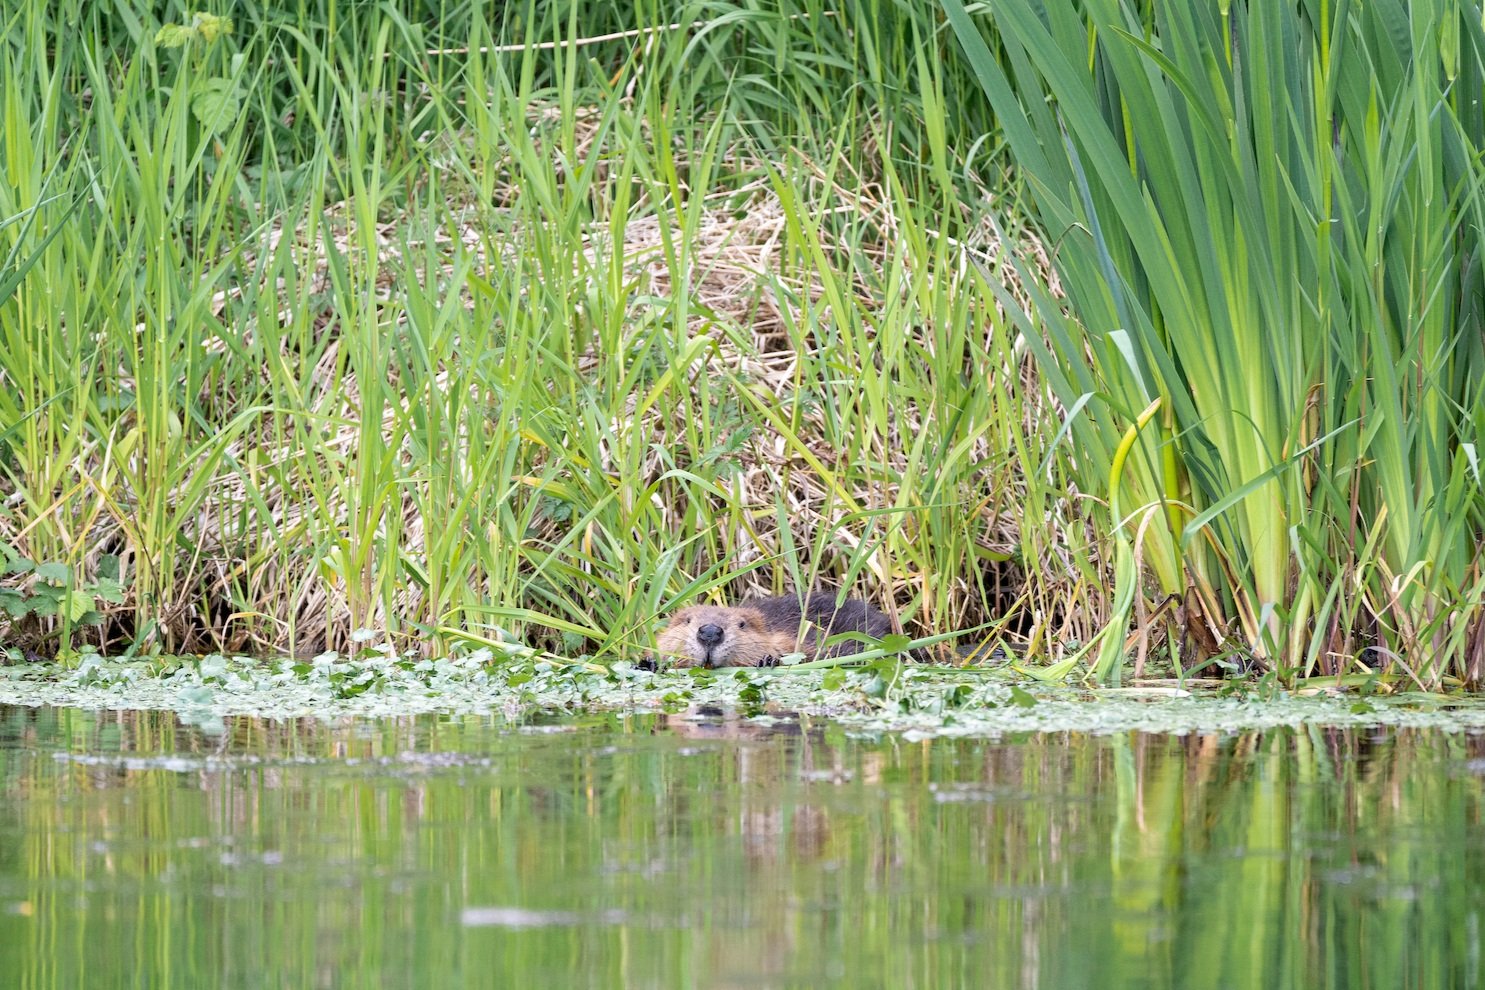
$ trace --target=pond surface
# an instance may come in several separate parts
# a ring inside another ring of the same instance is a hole
[[[518,725],[490,715],[317,722],[227,718],[225,735],[206,735],[166,713],[0,707],[0,987],[201,987],[844,987],[1457,988],[1481,986],[1485,835],[1481,830],[1485,736],[1424,730],[1301,727],[1214,735],[1040,733],[1005,739],[849,737],[837,723],[803,721],[761,726],[727,717],[612,715]]]

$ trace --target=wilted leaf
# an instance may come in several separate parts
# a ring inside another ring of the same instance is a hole
[[[191,28],[173,24],[166,24],[160,28],[155,37],[155,43],[161,48],[172,48],[181,47],[187,44],[195,37],[195,33]]]
[[[204,12],[197,12],[193,19],[193,27],[208,44],[217,40],[220,36],[232,33],[233,29],[233,21],[229,18]]]
[[[163,48],[175,48],[182,47],[198,39],[208,44],[215,42],[218,38],[233,31],[233,21],[229,18],[204,12],[198,12],[194,14],[190,25],[167,24],[161,27],[155,37],[156,44]]]

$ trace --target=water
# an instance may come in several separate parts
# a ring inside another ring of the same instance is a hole
[[[225,737],[206,736],[163,713],[0,708],[0,987],[300,987],[1068,987],[1480,987],[1485,835],[1481,830],[1482,737],[1420,730],[1290,729],[1211,736],[1043,734],[1008,740],[849,738],[827,723],[762,728],[733,720],[606,716],[517,726],[489,716],[280,723],[228,718]]]

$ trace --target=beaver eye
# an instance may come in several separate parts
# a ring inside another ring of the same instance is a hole
[[[743,629],[747,627],[747,623],[746,620],[739,620],[738,624],[738,628]]]

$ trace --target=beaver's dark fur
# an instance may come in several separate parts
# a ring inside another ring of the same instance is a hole
[[[865,645],[856,640],[845,640],[822,650],[822,644],[832,636],[857,631],[878,640],[892,631],[889,617],[865,602],[849,599],[837,605],[834,594],[814,591],[803,599],[793,595],[743,601],[738,606],[693,606],[676,613],[658,639],[659,654],[680,666],[775,666],[782,655],[799,651],[813,658],[839,657],[861,652]]]

